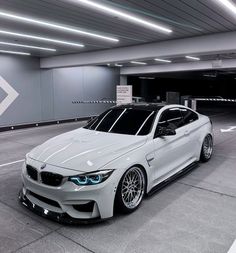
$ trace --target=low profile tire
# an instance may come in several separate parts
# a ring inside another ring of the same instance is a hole
[[[213,140],[211,135],[209,133],[204,139],[202,146],[200,159],[202,162],[206,162],[209,161],[212,155],[213,149]]]
[[[136,166],[134,166],[127,170],[120,180],[117,190],[115,200],[115,208],[118,212],[125,213],[130,213],[134,211],[138,208],[142,201],[145,192],[146,182],[144,173],[142,169]]]

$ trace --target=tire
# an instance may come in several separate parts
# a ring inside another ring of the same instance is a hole
[[[127,170],[120,180],[117,190],[115,200],[115,210],[121,213],[131,213],[137,209],[141,203],[145,192],[146,183],[144,171],[140,167],[134,166]]]
[[[201,150],[200,161],[205,162],[209,161],[211,159],[213,148],[213,139],[211,135],[209,133],[204,139]]]

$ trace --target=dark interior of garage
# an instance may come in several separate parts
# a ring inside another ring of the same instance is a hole
[[[128,84],[132,85],[133,87],[134,96],[146,98],[144,99],[149,102],[155,101],[158,95],[161,101],[166,101],[166,92],[170,91],[179,92],[181,96],[189,96],[187,95],[198,97],[213,97],[232,98],[236,98],[236,80],[235,76],[236,74],[232,71],[215,71],[197,72],[187,72],[162,74],[154,75],[150,74],[146,76],[132,76],[128,77]]]

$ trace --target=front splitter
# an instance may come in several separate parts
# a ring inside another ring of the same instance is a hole
[[[74,218],[69,215],[66,213],[59,213],[45,209],[33,203],[24,195],[22,189],[19,193],[19,200],[21,204],[27,208],[32,211],[36,214],[40,216],[57,222],[62,224],[69,225],[88,224],[98,223],[99,222],[103,221],[105,220],[100,218],[86,219],[80,219]]]

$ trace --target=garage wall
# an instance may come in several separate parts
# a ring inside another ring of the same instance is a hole
[[[109,106],[104,104],[100,105],[94,104],[72,104],[72,101],[83,100],[100,100],[104,98],[109,99],[115,99],[115,88],[119,83],[119,73],[117,69],[97,66],[91,67],[80,67],[66,68],[47,70],[40,70],[39,59],[30,57],[0,55],[0,76],[4,78],[19,94],[15,101],[9,107],[0,117],[0,126],[6,126],[20,124],[57,120],[88,116],[99,113]],[[0,107],[2,101],[7,95],[0,86]]]

